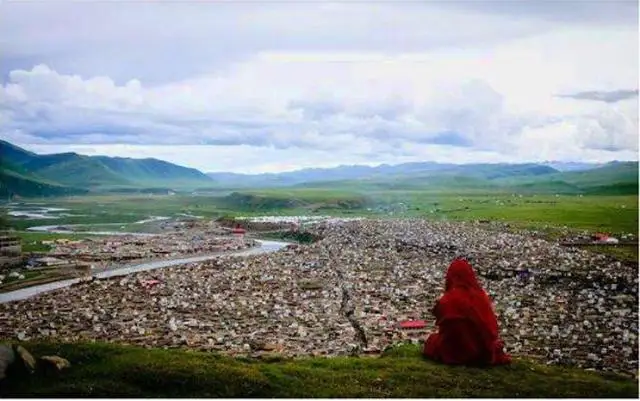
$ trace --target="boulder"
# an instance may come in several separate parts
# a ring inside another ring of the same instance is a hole
[[[52,356],[44,356],[40,358],[40,362],[45,366],[51,367],[59,371],[60,371],[71,366],[70,362],[66,359],[56,355]]]
[[[18,346],[14,349],[18,355],[23,362],[25,366],[30,373],[34,372],[36,368],[36,361],[34,357],[23,347],[22,346]]]

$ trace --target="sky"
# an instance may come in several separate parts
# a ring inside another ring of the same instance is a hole
[[[5,0],[0,3],[0,75],[0,138],[38,153],[76,152],[83,154],[142,158],[153,157],[209,172],[224,171],[251,173],[290,171],[298,168],[425,161],[464,163],[477,162],[509,162],[638,160],[638,2],[622,0],[415,1],[206,1],[25,1]]]

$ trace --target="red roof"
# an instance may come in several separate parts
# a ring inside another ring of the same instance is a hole
[[[423,320],[406,320],[408,321],[403,321],[399,323],[400,328],[405,329],[418,329],[425,328],[427,323]]]
[[[237,234],[245,234],[246,232],[247,231],[242,228],[238,227],[232,230],[232,233]]]
[[[150,288],[156,285],[161,283],[159,280],[155,279],[151,279],[147,280],[142,280],[141,283],[142,286],[148,288]]]

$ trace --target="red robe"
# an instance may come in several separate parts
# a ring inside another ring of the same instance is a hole
[[[426,357],[446,364],[457,365],[497,365],[510,363],[511,357],[503,351],[503,343],[499,336],[497,319],[494,313],[490,299],[478,282],[472,267],[466,260],[456,259],[451,263],[446,276],[445,293],[436,304],[433,310],[438,328],[438,333],[430,334],[425,343],[423,353]]]

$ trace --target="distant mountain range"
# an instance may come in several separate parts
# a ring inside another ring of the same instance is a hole
[[[566,162],[550,161],[546,162],[540,164],[546,165],[555,169],[559,171],[579,171],[593,169],[599,167],[605,166],[605,163],[592,163],[570,162]]]
[[[533,163],[517,164],[469,164],[461,165],[424,162],[393,165],[382,165],[374,167],[362,166],[341,166],[333,168],[315,169],[305,169],[291,172],[258,174],[254,175],[227,173],[208,173],[218,186],[238,189],[247,188],[300,187],[356,189],[368,190],[401,189],[467,189],[508,190],[529,192],[562,193],[589,193],[594,191],[631,193],[637,192],[638,180],[638,162],[613,162],[604,164],[549,162],[537,164]]]
[[[380,180],[408,178],[426,174],[431,175],[456,172],[460,174],[475,174],[479,169],[487,173],[490,178],[517,175],[537,175],[554,173],[559,171],[550,167],[536,164],[470,164],[464,165],[435,163],[431,162],[423,162],[421,163],[407,163],[395,165],[384,164],[374,167],[357,165],[349,166],[340,166],[333,168],[313,168],[281,173],[268,173],[252,175],[229,173],[208,173],[208,176],[215,180],[218,185],[240,188],[244,187],[253,188],[258,186],[269,187],[288,186],[349,180]]]
[[[88,156],[70,153],[39,155],[16,146],[5,141],[0,141],[0,196],[6,197],[13,194],[26,197],[33,196],[49,196],[79,194],[97,191],[124,191],[144,188],[165,191],[171,188],[195,187],[205,185],[211,185],[213,180],[198,170],[175,165],[164,161],[150,158],[144,159],[98,156]]]
[[[0,141],[0,196],[18,195],[24,197],[57,196],[101,192],[140,192],[165,193],[169,192],[233,190],[287,187],[310,188],[337,188],[349,190],[439,189],[446,190],[492,190],[541,193],[579,193],[638,194],[638,162],[614,162],[603,164],[553,162],[513,164],[467,164],[463,165],[427,162],[375,166],[341,166],[333,168],[316,168],[280,173],[269,173],[252,175],[220,172],[205,174],[195,169],[179,166],[162,160],[80,155],[75,153],[39,155],[4,141]]]

